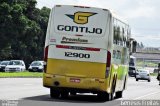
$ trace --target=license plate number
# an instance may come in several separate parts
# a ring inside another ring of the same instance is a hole
[[[80,79],[76,78],[70,78],[70,82],[79,83],[80,83]]]

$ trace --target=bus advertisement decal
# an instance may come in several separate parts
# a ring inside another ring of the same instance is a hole
[[[73,20],[73,22],[74,22],[78,24],[87,24],[88,23],[88,19],[89,17],[94,15],[98,13],[89,12],[85,12],[77,11],[79,12],[75,12],[74,15],[68,14],[64,14]]]
[[[89,41],[87,39],[75,38],[71,38],[63,37],[61,43],[66,44],[66,43],[77,44],[92,44],[87,42]]]

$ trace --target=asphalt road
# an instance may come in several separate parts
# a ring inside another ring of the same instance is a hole
[[[120,101],[129,100],[160,100],[160,87],[158,84],[158,80],[157,82],[156,77],[152,77],[151,82],[143,81],[135,81],[135,78],[131,77],[129,77],[127,85],[127,90],[125,90],[123,94],[123,98],[119,99],[116,99],[110,102],[103,101],[99,101],[95,95],[89,95],[91,94],[83,95],[71,96],[67,99],[51,99],[49,95],[49,89],[42,86],[42,79],[40,78],[0,78],[0,100],[21,100],[25,105],[26,101],[28,103],[39,103],[39,106],[43,104],[49,106],[47,103],[51,103],[50,105],[55,106],[82,106],[80,105],[87,106],[107,106],[105,105],[119,106]]]

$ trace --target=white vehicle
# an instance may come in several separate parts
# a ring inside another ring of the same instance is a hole
[[[11,72],[20,71],[24,71],[26,68],[25,64],[23,60],[11,60],[7,66],[6,65],[5,72]]]
[[[143,69],[138,69],[138,70],[136,74],[136,81],[141,80],[148,80],[149,83],[151,79],[150,77],[150,73],[149,70]]]
[[[10,61],[2,61],[0,64],[0,71],[3,72],[5,71],[5,67],[9,64]]]
[[[43,72],[44,66],[44,61],[33,61],[30,65],[28,69],[30,72]]]

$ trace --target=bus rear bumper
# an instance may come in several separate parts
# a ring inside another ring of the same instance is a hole
[[[85,78],[72,76],[68,76],[56,75],[48,74],[44,73],[43,78],[43,85],[44,87],[53,88],[58,90],[62,90],[73,91],[81,93],[84,92],[82,93],[93,92],[98,92],[100,91],[105,92],[109,90],[107,86],[108,84],[107,85],[107,81],[106,79],[94,78]]]

